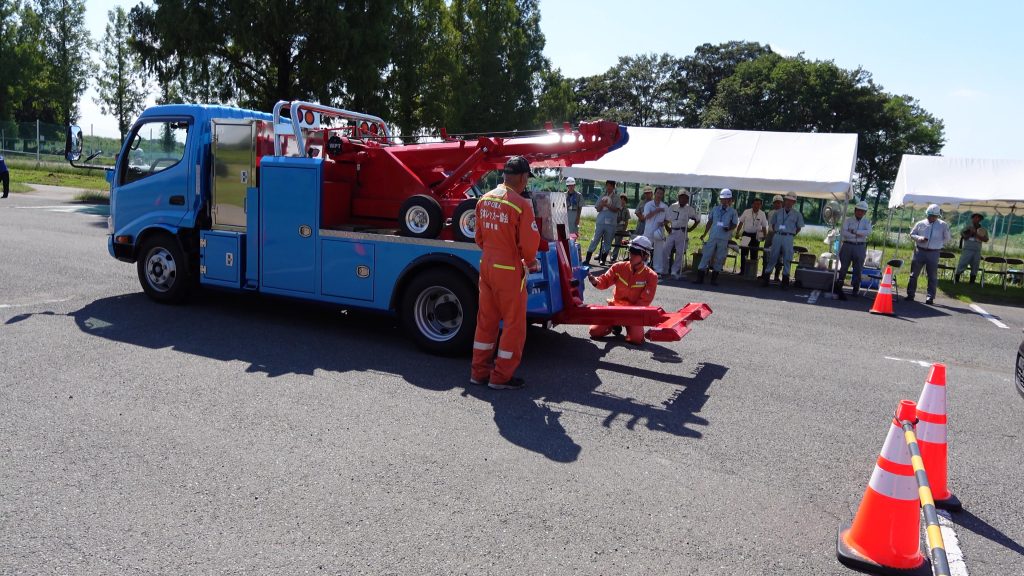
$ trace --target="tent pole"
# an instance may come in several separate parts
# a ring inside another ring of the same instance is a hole
[[[895,245],[895,253],[897,259],[899,258],[899,254],[902,236],[902,232],[903,228],[902,224],[902,220],[904,209],[904,207],[900,207],[900,216],[898,224],[898,233]]]

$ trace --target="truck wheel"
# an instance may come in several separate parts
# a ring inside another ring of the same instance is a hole
[[[434,198],[424,195],[417,195],[409,198],[402,204],[399,214],[400,231],[402,235],[418,238],[436,238],[442,229],[443,223],[443,213],[440,205]]]
[[[475,242],[475,232],[477,223],[476,212],[477,198],[470,198],[461,202],[456,208],[453,215],[454,231],[454,236],[457,241],[468,242]]]
[[[138,276],[144,292],[154,301],[162,303],[180,303],[187,297],[190,283],[190,274],[188,264],[176,239],[166,234],[152,236],[142,244],[137,262]]]
[[[433,354],[449,356],[462,355],[469,351],[475,333],[478,295],[470,282],[450,268],[428,270],[416,275],[404,291],[400,313],[404,326],[421,349]]]

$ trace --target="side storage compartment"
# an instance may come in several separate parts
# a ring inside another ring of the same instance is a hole
[[[244,258],[245,234],[241,233],[222,231],[201,231],[200,236],[200,284],[234,288],[240,288],[244,272],[243,268]]]

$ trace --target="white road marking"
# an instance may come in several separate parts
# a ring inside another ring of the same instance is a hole
[[[83,212],[103,205],[95,204],[81,204],[70,206],[66,205],[44,206],[20,206],[15,208],[20,209],[48,210],[53,212],[68,213],[72,213]]]
[[[890,360],[896,361],[913,363],[926,368],[930,367],[931,363],[919,360],[907,359],[900,358],[896,357],[885,356],[884,358]]]
[[[0,304],[0,309],[12,308],[19,307],[30,307],[43,305],[48,304],[64,302],[69,301],[73,299],[73,297],[69,297],[67,298],[48,300],[38,302],[22,304]]]
[[[963,554],[959,546],[958,538],[954,530],[954,524],[952,523],[950,513],[942,510],[937,510],[938,518],[951,576],[969,576]]]
[[[970,304],[970,308],[984,318],[988,320],[994,324],[998,327],[1003,329],[1007,329],[1009,327],[1003,323],[996,317],[990,314],[982,308],[976,304]]]
[[[809,304],[815,304],[817,301],[821,293],[821,290],[813,290],[809,296],[807,302]]]

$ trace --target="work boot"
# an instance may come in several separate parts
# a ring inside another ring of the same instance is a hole
[[[696,279],[695,283],[698,284],[703,284],[706,272],[705,270],[699,269],[698,269],[696,273]]]
[[[621,335],[623,327],[621,326],[615,325],[617,326],[613,326],[611,330],[613,335],[617,337]]]
[[[962,281],[961,280],[962,273],[958,273],[954,275],[954,281],[957,285],[958,284]]]
[[[760,286],[762,287],[766,287],[769,285],[770,281],[770,272],[766,272],[761,276],[760,281]]]
[[[717,278],[718,280],[719,272],[717,271],[712,271],[711,275],[710,284],[716,286],[718,285]]]
[[[525,386],[525,382],[523,378],[515,376],[509,380],[501,383],[491,382],[488,383],[488,387],[495,390],[516,389],[520,389]]]
[[[605,253],[601,253],[598,258],[599,263],[604,266],[606,263],[608,254],[607,252]]]
[[[844,292],[842,283],[836,282],[834,285],[833,290],[839,300],[845,301],[847,298]]]
[[[593,252],[588,252],[586,257],[585,262],[586,265],[590,265],[592,260]]]
[[[975,284],[976,280],[976,275],[971,275],[969,281],[970,284]]]
[[[781,282],[781,288],[784,289],[788,289],[790,284],[790,281],[788,276],[783,276]]]
[[[780,279],[780,275],[782,270],[782,265],[776,265],[774,271],[774,279],[777,283]]]

